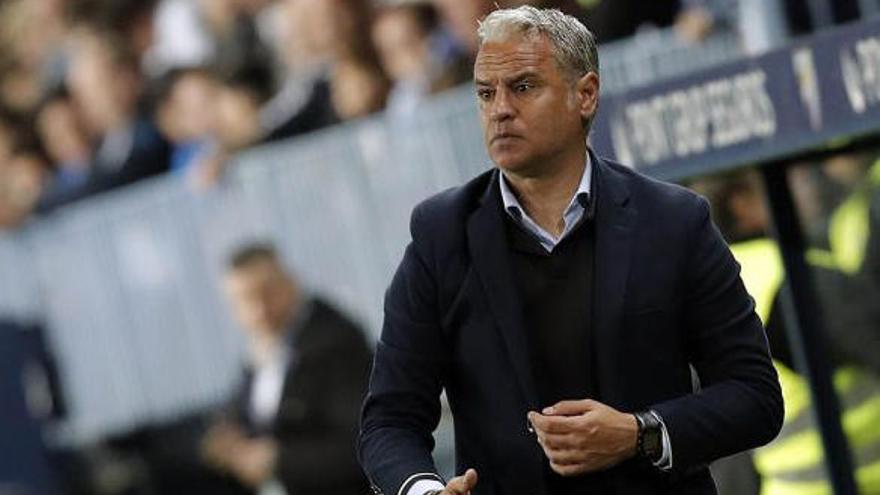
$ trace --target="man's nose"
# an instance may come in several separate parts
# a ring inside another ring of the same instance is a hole
[[[490,111],[490,116],[493,121],[502,121],[512,118],[515,114],[515,108],[512,103],[509,93],[505,90],[498,90],[492,101]]]

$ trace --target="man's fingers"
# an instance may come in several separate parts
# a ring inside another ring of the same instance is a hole
[[[591,399],[584,399],[582,400],[571,400],[561,401],[551,406],[545,408],[541,411],[545,415],[560,415],[564,416],[579,415],[595,409],[601,404]]]
[[[548,458],[551,464],[557,464],[563,466],[568,466],[585,464],[589,460],[588,455],[581,451],[573,450],[552,450],[546,451],[545,449],[545,454]]]
[[[468,469],[463,475],[453,478],[447,483],[445,491],[457,495],[466,495],[475,488],[478,480],[478,476],[476,470],[472,469]]]
[[[546,433],[542,431],[536,431],[539,443],[546,448],[557,450],[578,449],[585,447],[585,442],[578,436],[570,433],[560,434]]]
[[[532,426],[538,431],[546,433],[563,434],[571,432],[576,429],[577,423],[577,417],[557,416],[549,416],[529,411],[528,418]]]

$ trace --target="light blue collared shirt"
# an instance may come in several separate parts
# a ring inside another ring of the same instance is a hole
[[[499,182],[503,204],[506,212],[537,238],[541,245],[547,252],[551,252],[571,232],[581,219],[586,211],[585,206],[589,203],[591,191],[592,162],[588,153],[586,160],[585,167],[579,185],[563,214],[564,229],[561,235],[557,239],[534,221],[525,211],[508,184],[504,172],[501,172],[501,178]]]

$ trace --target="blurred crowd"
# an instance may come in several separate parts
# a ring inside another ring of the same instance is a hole
[[[143,178],[168,172],[181,176],[196,189],[210,188],[221,178],[229,156],[244,148],[293,136],[381,111],[396,120],[412,116],[427,97],[469,80],[477,44],[475,26],[492,8],[516,5],[524,0],[181,0],[1,0],[0,5],[0,229],[15,228],[31,217]],[[710,30],[721,6],[734,0],[665,0],[635,5],[634,0],[537,0],[530,3],[557,7],[586,21],[602,43],[630,36],[644,25],[677,26],[686,38],[698,40]]]

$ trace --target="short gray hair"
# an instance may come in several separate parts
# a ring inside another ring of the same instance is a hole
[[[481,46],[488,41],[503,41],[515,34],[531,37],[545,35],[553,45],[555,57],[560,69],[578,78],[590,72],[599,73],[598,51],[594,35],[579,20],[556,9],[540,9],[530,6],[522,6],[517,8],[495,10],[479,23],[477,34]]]

